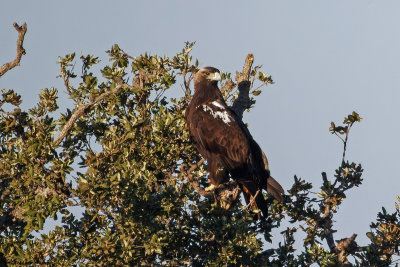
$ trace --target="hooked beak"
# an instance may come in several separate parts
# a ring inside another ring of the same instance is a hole
[[[216,81],[220,81],[221,80],[221,76],[219,72],[215,72],[215,73],[210,74],[208,78],[210,80]]]

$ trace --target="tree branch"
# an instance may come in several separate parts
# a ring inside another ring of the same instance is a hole
[[[356,242],[355,243],[355,238],[358,236],[354,233],[351,237],[342,239],[341,240],[337,240],[337,245],[335,249],[335,250],[338,254],[338,258],[341,264],[345,265],[349,265],[350,264],[348,260],[347,261],[347,257],[349,254],[353,254],[358,251],[358,246]]]
[[[25,49],[23,47],[23,43],[25,34],[27,30],[27,24],[25,23],[20,27],[15,21],[13,25],[18,32],[17,47],[17,53],[15,58],[13,61],[3,64],[0,68],[0,77],[13,68],[20,65],[20,61],[23,55],[27,54],[26,53]]]
[[[66,88],[68,94],[71,95],[72,91],[71,84],[70,86],[69,80],[70,76],[66,76],[66,71],[64,71],[65,69],[63,71],[63,67],[61,67],[61,76],[64,82],[64,84]],[[74,69],[75,64],[74,64],[71,71],[75,70]]]
[[[254,62],[254,58],[253,54],[248,54],[245,60],[245,64],[244,64],[242,72],[240,73],[237,72],[236,75],[235,80],[239,83],[245,81],[249,81],[250,77],[250,74],[253,62]]]
[[[331,204],[329,201],[325,201],[325,207],[323,217],[322,215],[322,220],[329,220],[330,229],[326,231],[325,238],[329,247],[331,252],[335,252],[334,251],[336,247],[333,235],[333,232],[331,228],[332,222],[332,220],[330,216],[331,214]],[[328,180],[327,176],[325,172],[322,172],[322,176],[324,183],[324,184],[328,184]]]
[[[184,69],[182,74],[183,78],[183,81],[185,89],[185,94],[186,98],[189,98],[191,94],[190,83],[191,79],[189,78],[188,80],[186,79],[187,71],[188,70]]]
[[[195,164],[190,167],[189,170],[186,171],[183,164],[182,163],[180,167],[181,171],[186,178],[187,180],[200,195],[204,197],[211,197],[213,194],[213,192],[204,190],[200,185],[198,181],[194,179],[193,178],[192,172],[204,163],[205,159],[203,158]]]
[[[97,97],[89,102],[89,103],[79,106],[65,125],[61,132],[57,138],[54,142],[55,145],[59,145],[71,129],[72,128],[74,123],[89,109],[93,106],[95,105],[109,96],[115,94],[117,94],[123,86],[128,86],[128,85],[120,83],[112,90],[106,92]]]
[[[248,54],[245,61],[242,72],[241,73],[237,72],[235,78],[238,84],[238,88],[239,94],[238,98],[236,99],[231,107],[231,108],[241,119],[243,116],[244,111],[250,107],[254,102],[250,100],[249,96],[250,88],[251,84],[249,80],[250,76],[251,68],[254,61],[254,57],[253,54]]]

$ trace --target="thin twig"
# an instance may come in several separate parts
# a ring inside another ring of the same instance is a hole
[[[346,132],[346,136],[344,142],[344,147],[342,159],[342,165],[345,161],[345,157],[347,146],[348,137],[350,129],[353,123],[351,123],[348,128]]]
[[[13,61],[3,64],[0,68],[0,77],[2,76],[8,71],[15,67],[20,65],[20,62],[23,54],[24,56],[26,53],[25,49],[23,47],[24,37],[26,33],[27,29],[27,24],[25,23],[20,27],[15,21],[13,25],[18,32],[17,47],[17,53],[15,58]]]
[[[341,139],[342,142],[346,142],[345,141],[337,132],[334,132],[337,137]]]
[[[187,80],[186,76],[188,73],[186,69],[184,69],[182,73],[184,86],[185,88],[185,95],[187,98],[191,96],[191,93],[190,84],[193,77],[192,78],[192,73]]]
[[[250,202],[245,208],[246,209],[248,209],[254,202],[256,198],[260,191],[260,189],[258,189],[256,193],[253,197]]]
[[[266,82],[264,82],[259,85],[259,86],[252,90],[253,91],[257,90],[262,87],[268,85],[268,81]]]
[[[186,172],[191,173],[200,166],[204,163],[205,159],[204,158],[202,159],[198,162],[197,163],[197,164],[192,165],[190,169]]]
[[[69,80],[70,76],[66,76],[65,73],[65,71],[61,70],[61,76],[64,82],[64,84],[66,88],[68,94],[71,95],[72,91],[71,86],[70,88]],[[75,67],[75,62],[72,67],[71,71],[72,73]]]
[[[128,57],[129,58],[133,60],[137,60],[136,59],[128,54],[122,49],[120,49],[122,53]]]

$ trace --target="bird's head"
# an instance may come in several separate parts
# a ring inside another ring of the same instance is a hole
[[[221,79],[220,71],[217,69],[213,67],[204,67],[197,72],[194,79],[195,83],[204,83],[204,82],[213,84],[217,85],[218,81],[222,80]]]

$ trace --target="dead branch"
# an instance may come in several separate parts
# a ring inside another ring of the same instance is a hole
[[[20,27],[15,21],[13,25],[18,32],[17,47],[17,53],[15,58],[13,61],[3,64],[0,68],[0,77],[2,76],[8,71],[15,67],[20,65],[20,61],[23,55],[27,54],[26,53],[25,49],[23,47],[24,36],[25,36],[27,29],[27,24],[25,23]]]
[[[254,57],[253,54],[248,54],[245,61],[242,72],[241,73],[237,72],[235,79],[238,84],[239,95],[230,108],[242,119],[243,118],[243,114],[245,110],[251,107],[254,102],[250,100],[249,94],[251,83],[249,82],[251,69],[254,61]],[[265,167],[266,170],[269,170],[269,166],[267,158],[264,152],[262,150],[262,154]]]
[[[241,73],[237,72],[235,78],[238,85],[238,89],[239,93],[238,97],[234,102],[231,108],[241,119],[245,110],[251,107],[251,106],[254,102],[250,100],[249,96],[250,88],[251,84],[249,80],[250,76],[251,68],[254,61],[254,57],[252,54],[248,54],[246,58],[245,63],[243,69]]]
[[[59,145],[71,129],[72,128],[74,123],[83,115],[93,106],[97,104],[107,98],[108,96],[116,94],[120,91],[121,88],[128,85],[120,83],[112,90],[106,92],[102,94],[94,99],[92,99],[89,103],[79,106],[72,115],[71,117],[65,125],[57,138],[54,142],[55,145]]]
[[[244,63],[243,69],[241,73],[237,72],[236,75],[235,79],[237,83],[239,83],[245,81],[249,81],[250,75],[251,70],[253,62],[254,62],[254,58],[253,54],[248,54],[245,60],[245,65]]]

